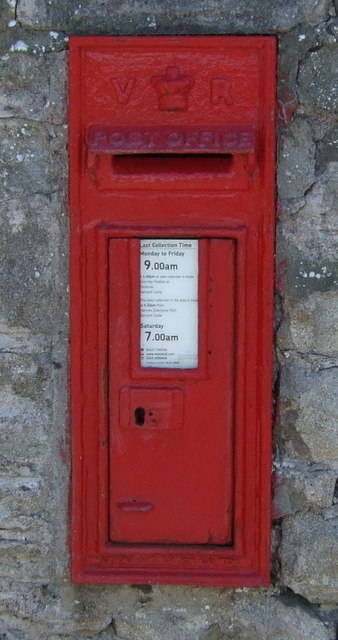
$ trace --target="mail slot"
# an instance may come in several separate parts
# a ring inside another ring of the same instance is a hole
[[[71,275],[71,394],[73,451],[72,482],[72,569],[75,582],[120,583],[156,583],[246,586],[267,585],[269,579],[272,313],[274,216],[274,168],[275,40],[271,37],[73,37],[70,46]]]

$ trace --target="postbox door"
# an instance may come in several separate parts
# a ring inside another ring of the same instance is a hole
[[[140,240],[116,237],[109,242],[109,402],[110,424],[110,536],[112,541],[124,543],[161,543],[230,544],[232,539],[233,461],[234,306],[235,242],[229,239],[198,239],[198,248],[198,342],[196,362],[189,368],[166,367],[165,362],[160,366],[141,366],[140,323]]]

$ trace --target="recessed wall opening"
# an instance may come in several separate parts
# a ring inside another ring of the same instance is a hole
[[[185,176],[190,175],[203,175],[228,174],[231,172],[233,164],[233,154],[171,154],[135,154],[115,155],[112,160],[115,173],[120,175],[173,174]]]

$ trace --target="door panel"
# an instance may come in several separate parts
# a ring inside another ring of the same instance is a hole
[[[139,242],[132,239],[117,238],[109,241],[109,388],[110,434],[110,537],[114,542],[161,543],[230,544],[232,536],[233,403],[234,359],[234,314],[235,242],[227,239],[199,239],[199,352],[197,368],[159,370],[148,367],[133,367],[132,353],[140,353],[140,331],[133,315],[137,314],[133,292],[140,286],[139,259]]]

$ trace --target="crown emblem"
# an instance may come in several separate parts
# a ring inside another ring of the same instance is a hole
[[[182,75],[179,68],[176,66],[168,66],[164,74],[151,77],[151,83],[153,87],[158,94],[159,100],[159,110],[164,111],[183,111],[187,109],[188,103],[188,97],[191,89],[194,83],[194,79],[188,75]]]

